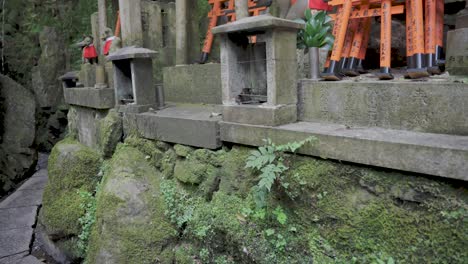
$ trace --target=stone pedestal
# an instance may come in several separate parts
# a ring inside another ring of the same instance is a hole
[[[79,82],[82,86],[87,87],[94,87],[96,83],[96,65],[90,64],[91,63],[86,63],[81,65],[81,69],[79,73]]]
[[[212,33],[221,35],[221,70],[222,84],[223,120],[227,122],[231,122],[273,126],[295,122],[297,118],[297,81],[296,70],[297,66],[296,45],[297,31],[304,26],[295,22],[266,15],[263,15],[244,19],[214,28]],[[246,95],[255,79],[266,79],[266,94]],[[265,60],[257,60],[252,55],[250,47],[263,47],[264,47]],[[265,64],[266,71],[262,73],[256,72],[252,75],[252,64]],[[261,97],[265,98],[258,103],[246,102],[245,98]],[[255,34],[257,38],[249,38]],[[252,39],[256,39],[255,43],[251,43]]]
[[[109,55],[107,59],[113,63],[113,74],[116,104],[120,112],[127,112],[138,113],[148,111],[149,108],[158,108],[158,103],[156,89],[153,82],[153,68],[152,59],[156,56],[156,52],[148,49],[132,47],[125,47]]]
[[[452,75],[468,75],[468,50],[467,46],[468,40],[468,28],[462,28],[458,29],[452,30],[447,33],[447,44],[446,67],[447,71]]]

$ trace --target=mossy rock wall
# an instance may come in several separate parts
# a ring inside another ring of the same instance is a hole
[[[397,263],[467,263],[468,219],[468,194],[464,183],[377,170],[302,156],[286,155],[284,163],[290,168],[284,175],[283,180],[289,186],[285,189],[275,184],[268,196],[266,210],[258,210],[255,206],[251,188],[258,183],[258,174],[245,167],[246,159],[253,149],[239,146],[213,151],[163,143],[132,137],[119,146],[110,163],[110,168],[106,174],[102,191],[98,196],[97,224],[90,244],[89,263],[301,263],[390,263],[392,259]]]
[[[164,260],[165,256],[162,252],[176,241],[178,236],[177,231],[164,217],[164,203],[162,199],[160,188],[161,174],[150,162],[150,157],[138,149],[127,144],[120,144],[117,149],[106,170],[100,192],[97,197],[97,208],[96,217],[97,221],[93,231],[88,250],[88,263],[171,263]],[[140,147],[144,147],[143,143]]]
[[[81,229],[78,219],[84,215],[84,209],[80,206],[84,201],[79,192],[93,192],[100,179],[99,173],[102,161],[100,155],[95,151],[87,147],[72,139],[67,138],[56,145],[53,149],[49,158],[48,169],[49,179],[44,192],[43,203],[40,219],[41,223],[50,237],[59,244],[68,244],[64,241],[76,241],[76,236],[80,235]],[[68,252],[71,258],[79,257],[78,251],[74,252]]]

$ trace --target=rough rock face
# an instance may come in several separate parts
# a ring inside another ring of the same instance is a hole
[[[273,186],[266,199],[267,207],[259,210],[255,205],[255,186],[259,181],[259,173],[245,167],[247,157],[251,154],[252,148],[236,146],[215,151],[165,144],[132,136],[120,145],[107,166],[101,189],[97,196],[96,224],[90,242],[86,263],[265,263],[377,263],[457,263],[466,263],[468,255],[465,249],[468,226],[465,219],[468,215],[468,198],[465,187],[456,183],[448,184],[440,180],[380,171],[295,155],[284,155],[284,161],[289,168]]]
[[[49,163],[48,167],[49,175],[49,180],[45,189],[40,219],[41,224],[45,226],[45,230],[47,234],[64,252],[71,259],[81,257],[76,245],[76,238],[81,233],[81,228],[78,219],[84,215],[84,210],[81,206],[85,199],[79,192],[84,192],[93,193],[100,178],[99,173],[101,165],[101,156],[95,151],[71,139],[67,138],[56,145],[53,149],[49,158]]]
[[[36,103],[33,93],[6,76],[0,75],[0,171],[0,196],[5,192],[10,190],[15,184],[25,178],[34,169],[37,159],[37,152],[35,149],[36,125]]]
[[[119,145],[105,173],[100,193],[97,197],[96,225],[91,238],[88,254],[88,263],[169,263],[162,261],[162,251],[177,238],[177,231],[164,216],[164,203],[160,188],[161,175],[148,161],[145,154],[134,148],[127,145]]]
[[[32,85],[35,92],[40,107],[51,107],[60,105],[64,102],[63,95],[63,91],[58,77],[64,73],[66,68],[66,59],[64,42],[55,28],[49,27],[45,27],[40,34],[39,39],[42,52],[37,66],[33,68]]]
[[[66,117],[68,110],[68,106],[64,105],[62,85],[58,79],[66,70],[67,64],[66,48],[65,43],[56,28],[50,27],[45,27],[39,36],[39,41],[42,52],[37,66],[33,67],[32,74],[32,85],[38,104],[39,110],[37,115],[38,123],[38,133],[39,137],[37,141],[38,148],[43,151],[50,151],[57,142],[62,139],[67,125]]]

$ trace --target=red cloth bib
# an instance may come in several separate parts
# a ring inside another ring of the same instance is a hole
[[[97,52],[93,44],[90,45],[85,47],[84,46],[83,53],[83,57],[86,59],[92,59],[98,57]]]
[[[330,7],[327,3],[322,0],[309,0],[309,8],[317,10],[325,10],[327,11],[331,10],[331,5]]]
[[[105,43],[104,46],[103,50],[103,54],[107,56],[109,54],[112,43],[112,42],[114,39],[114,37],[111,37],[107,38]]]

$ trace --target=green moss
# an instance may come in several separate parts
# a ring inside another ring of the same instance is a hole
[[[220,181],[219,190],[227,194],[233,194],[235,193],[240,196],[245,197],[250,192],[250,188],[255,184],[255,179],[251,171],[245,169],[245,164],[246,160],[252,149],[244,147],[234,147],[231,151],[225,154],[224,161],[220,170]]]
[[[134,137],[130,137],[125,140],[125,144],[136,148],[147,156],[145,156],[145,159],[149,161],[151,165],[152,165],[156,168],[160,169],[164,158],[164,154],[161,148],[165,149],[165,146],[157,142],[145,139]]]
[[[174,146],[175,153],[180,157],[184,157],[185,158],[191,155],[191,154],[194,150],[194,148],[187,146],[177,144],[177,145]]]
[[[97,220],[91,239],[87,259],[91,263],[100,263],[108,261],[115,263],[155,263],[161,260],[161,255],[166,247],[175,241],[178,232],[164,217],[165,208],[159,188],[162,175],[148,162],[144,153],[128,145],[121,144],[112,158],[104,179],[101,192],[97,199]],[[108,256],[102,253],[107,252]]]
[[[103,119],[98,122],[98,130],[99,136],[98,140],[99,146],[105,158],[110,158],[112,155],[117,145],[121,140],[123,134],[122,119],[119,113],[115,110],[110,110],[107,116]]]
[[[78,194],[78,191],[82,191],[93,192],[100,179],[99,172],[101,164],[101,159],[99,154],[93,150],[80,144],[69,138],[62,141],[54,147],[49,158],[49,163],[48,167],[49,175],[49,180],[44,192],[42,221],[48,230],[60,236],[78,235],[80,230],[78,222],[78,218],[84,213],[80,207],[81,199]]]
[[[170,149],[165,152],[161,162],[161,170],[164,178],[169,179],[173,177],[174,169],[176,163],[177,157],[177,156],[174,150],[172,149]]]
[[[174,170],[174,177],[180,181],[188,184],[197,185],[201,183],[208,177],[212,178],[216,174],[217,170],[210,164],[202,163],[193,159],[190,160],[180,161],[176,163]]]

